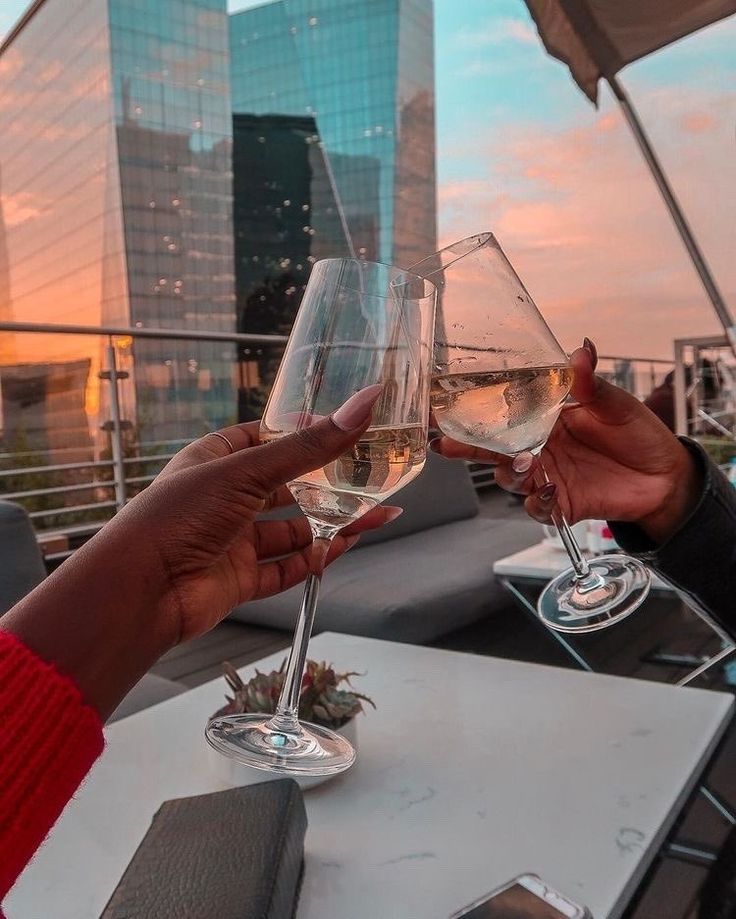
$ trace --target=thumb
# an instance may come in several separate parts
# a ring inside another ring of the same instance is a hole
[[[245,477],[250,487],[264,497],[283,485],[305,473],[321,467],[335,459],[354,444],[358,436],[366,430],[371,420],[373,407],[383,390],[383,384],[376,384],[358,391],[330,416],[310,426],[247,451],[232,454],[222,462],[228,466],[225,476],[229,477],[229,472],[241,486]]]
[[[594,370],[594,359],[589,348],[583,347],[572,353],[570,363],[574,371],[574,379],[570,394],[578,405],[582,405],[598,421],[608,424],[623,424],[629,421],[636,412],[641,409],[641,404],[635,396],[595,375]]]
[[[595,374],[595,362],[589,350],[584,346],[574,351],[570,358],[570,365],[575,373],[571,390],[571,395],[576,402],[586,405],[595,400],[597,393],[597,380]]]

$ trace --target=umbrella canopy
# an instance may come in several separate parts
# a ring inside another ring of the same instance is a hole
[[[693,32],[736,12],[736,0],[525,0],[544,44],[550,54],[567,64],[576,83],[593,102],[597,104],[597,85],[600,77],[611,79],[626,65]]]
[[[736,325],[689,224],[632,104],[615,75],[624,66],[687,35],[736,12],[736,0],[525,0],[547,51],[568,66],[575,81],[592,102],[597,103],[598,80],[602,77],[607,80],[631,129],[720,322],[736,356]]]

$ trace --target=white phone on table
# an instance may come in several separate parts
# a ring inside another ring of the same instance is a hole
[[[594,919],[585,906],[576,903],[557,891],[535,874],[523,874],[452,915],[449,919]]]

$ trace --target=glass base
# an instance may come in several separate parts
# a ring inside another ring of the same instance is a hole
[[[606,628],[624,619],[638,608],[648,594],[652,579],[647,568],[637,561],[625,555],[612,554],[593,558],[590,562],[590,575],[584,579],[578,579],[573,569],[566,570],[547,585],[538,600],[537,607],[538,615],[549,628],[562,632],[590,632]]]
[[[205,730],[206,740],[215,750],[243,764],[254,768],[286,775],[316,776],[337,774],[347,769],[353,764],[356,754],[352,744],[341,735],[325,727],[308,723],[300,723],[297,731],[275,729],[272,723],[273,716],[255,714],[219,716],[209,720]]]

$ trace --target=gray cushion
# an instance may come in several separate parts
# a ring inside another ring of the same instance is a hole
[[[414,533],[435,526],[476,516],[479,509],[479,502],[466,465],[457,461],[449,461],[433,453],[429,453],[422,474],[386,501],[387,504],[401,506],[405,511],[396,521],[362,535],[357,549]],[[280,519],[292,517],[301,513],[297,506],[292,505],[263,514],[265,518]]]
[[[372,545],[350,553],[330,567],[323,580],[316,625],[318,629],[417,643],[425,643],[492,614],[508,602],[505,593],[493,574],[492,567],[495,560],[538,542],[539,524],[525,520],[497,521],[476,517],[450,523],[405,536],[399,545]],[[272,628],[293,629],[303,589],[299,586],[278,596],[240,606],[231,615],[233,619]]]
[[[31,521],[24,509],[18,505],[8,501],[0,501],[0,615],[9,609],[43,580],[46,575],[42,554],[38,546]]]
[[[149,672],[130,691],[108,719],[107,723],[114,722],[180,694],[187,688],[183,685],[169,680]]]
[[[385,503],[404,507],[404,513],[392,524],[364,534],[358,546],[364,547],[411,534],[436,526],[473,517],[478,514],[479,502],[466,465],[461,462],[449,460],[430,452],[421,474],[404,488],[388,499]]]

